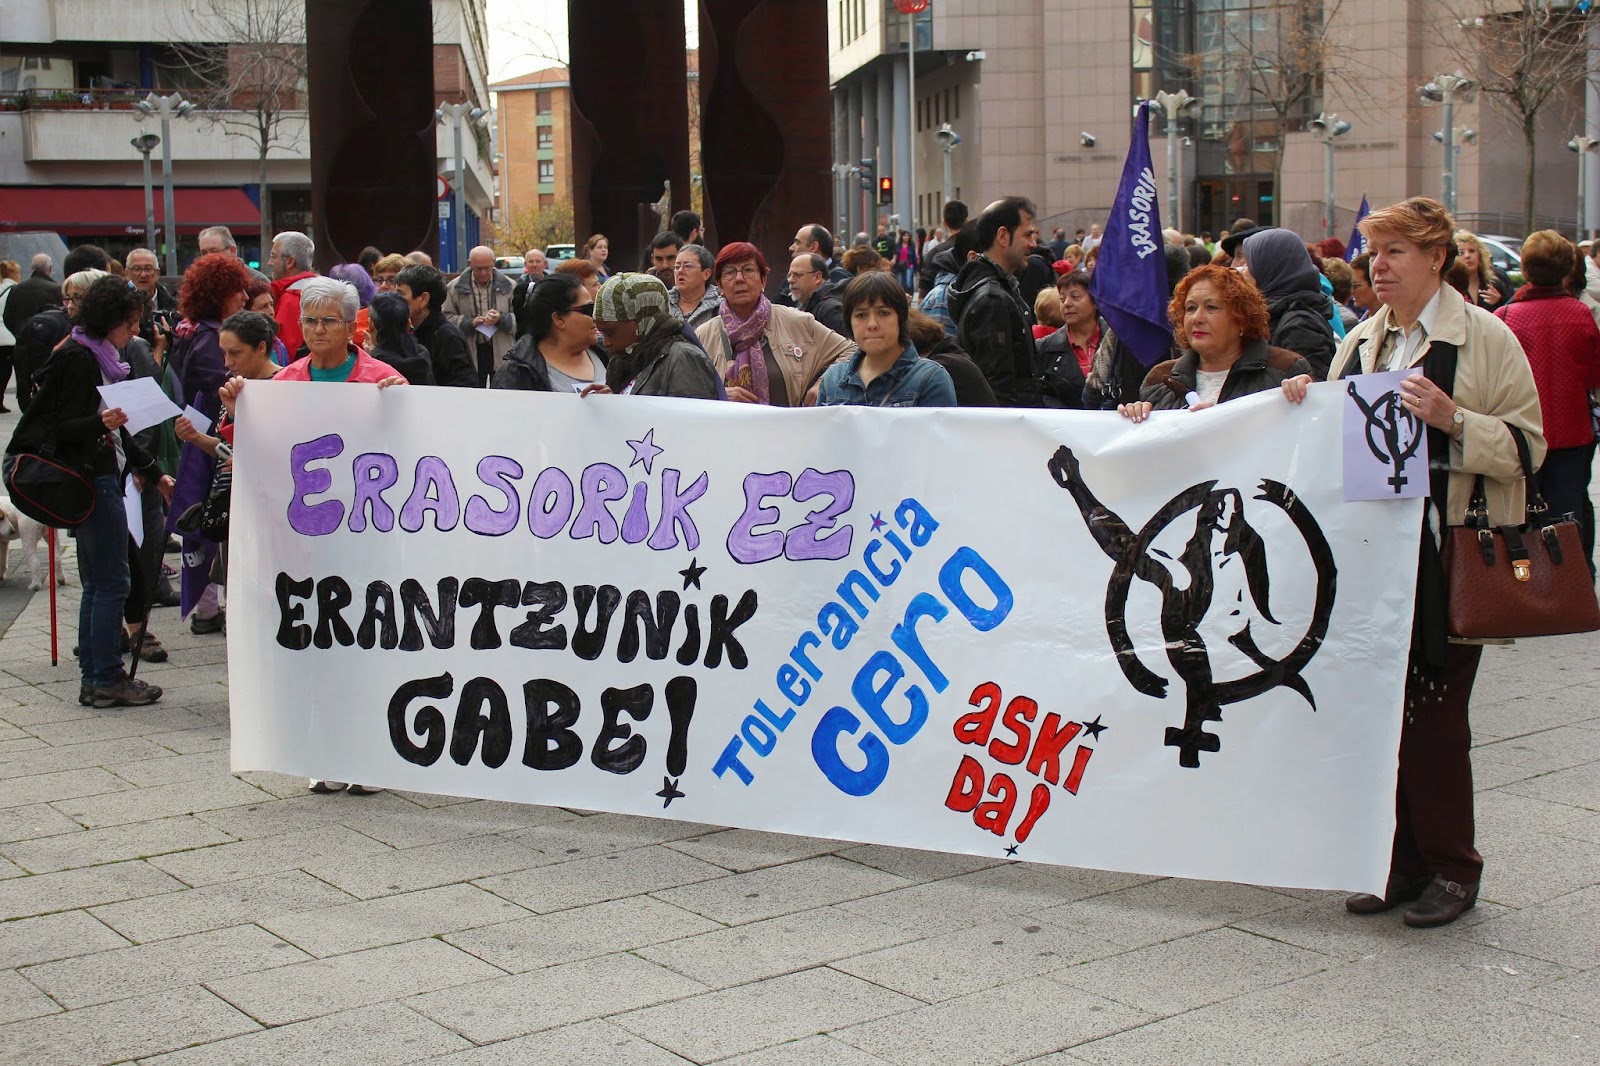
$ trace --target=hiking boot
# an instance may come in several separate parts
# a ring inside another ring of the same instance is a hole
[[[154,703],[161,698],[162,691],[160,687],[148,684],[142,680],[124,675],[116,682],[103,686],[81,685],[79,700],[81,705],[102,709],[118,706],[142,706]]]

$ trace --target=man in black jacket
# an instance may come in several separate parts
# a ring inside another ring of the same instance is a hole
[[[53,278],[54,262],[47,253],[39,253],[32,258],[30,277],[20,282],[11,290],[11,294],[6,303],[3,319],[5,327],[15,336],[20,337],[22,328],[33,315],[46,308],[61,306],[61,287]]]
[[[820,284],[823,297],[839,298],[853,275],[833,261],[835,242],[830,232],[822,225],[813,223],[800,226],[790,248],[791,258],[809,254],[820,256],[825,265],[825,275]],[[791,292],[790,282],[786,279],[773,302],[804,309],[805,298],[797,296]]]
[[[977,233],[980,255],[964,264],[949,290],[949,309],[957,324],[957,343],[983,371],[1001,407],[1038,407],[1041,403],[1030,309],[1023,301],[1017,276],[1037,241],[1036,207],[1024,197],[1008,197],[990,205],[979,215]]]
[[[436,268],[414,263],[400,272],[395,278],[396,290],[408,303],[414,336],[430,356],[434,381],[439,385],[472,388],[480,387],[478,372],[466,339],[444,316],[442,307],[446,294],[443,276]]]
[[[840,300],[828,292],[828,279],[825,259],[816,253],[796,254],[791,263],[786,277],[797,308],[810,314],[830,330],[849,339],[853,336],[847,329]]]

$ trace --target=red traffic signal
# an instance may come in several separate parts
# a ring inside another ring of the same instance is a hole
[[[893,201],[893,179],[889,176],[884,176],[879,178],[878,185],[878,201],[880,205],[891,205]]]

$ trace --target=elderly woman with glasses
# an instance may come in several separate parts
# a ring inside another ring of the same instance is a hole
[[[406,379],[388,364],[374,358],[354,344],[353,329],[359,306],[359,296],[351,284],[326,277],[316,277],[307,281],[300,290],[300,326],[309,354],[286,367],[276,375],[276,380],[299,381],[376,383],[383,387],[406,383]]]
[[[804,311],[771,303],[763,292],[768,276],[768,265],[758,248],[744,241],[726,245],[715,258],[714,277],[722,295],[718,316],[704,323],[694,332],[726,385],[729,400],[795,408],[815,401],[815,388],[828,367],[855,352],[855,344],[831,330]]]

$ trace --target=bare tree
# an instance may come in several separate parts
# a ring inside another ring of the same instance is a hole
[[[1451,17],[1442,29],[1441,40],[1491,105],[1520,128],[1525,146],[1523,222],[1525,234],[1533,232],[1535,224],[1537,134],[1544,118],[1569,120],[1581,114],[1587,59],[1586,29],[1596,14],[1575,4],[1544,0],[1497,0],[1493,4],[1470,0],[1449,5]]]
[[[1231,4],[1197,14],[1195,52],[1173,57],[1194,81],[1207,113],[1220,114],[1225,129],[1214,132],[1227,138],[1230,170],[1236,173],[1260,172],[1262,159],[1272,175],[1275,201],[1281,205],[1283,160],[1287,136],[1313,116],[1327,80],[1338,75],[1343,96],[1360,95],[1360,69],[1366,65],[1342,30],[1342,0],[1315,3],[1256,0],[1246,4]]]
[[[246,139],[256,151],[261,204],[260,240],[263,258],[270,246],[273,234],[268,158],[271,150],[299,148],[307,131],[299,114],[306,109],[305,0],[198,0],[187,27],[173,27],[170,64],[200,87],[193,95],[204,119],[222,128],[227,135]]]

